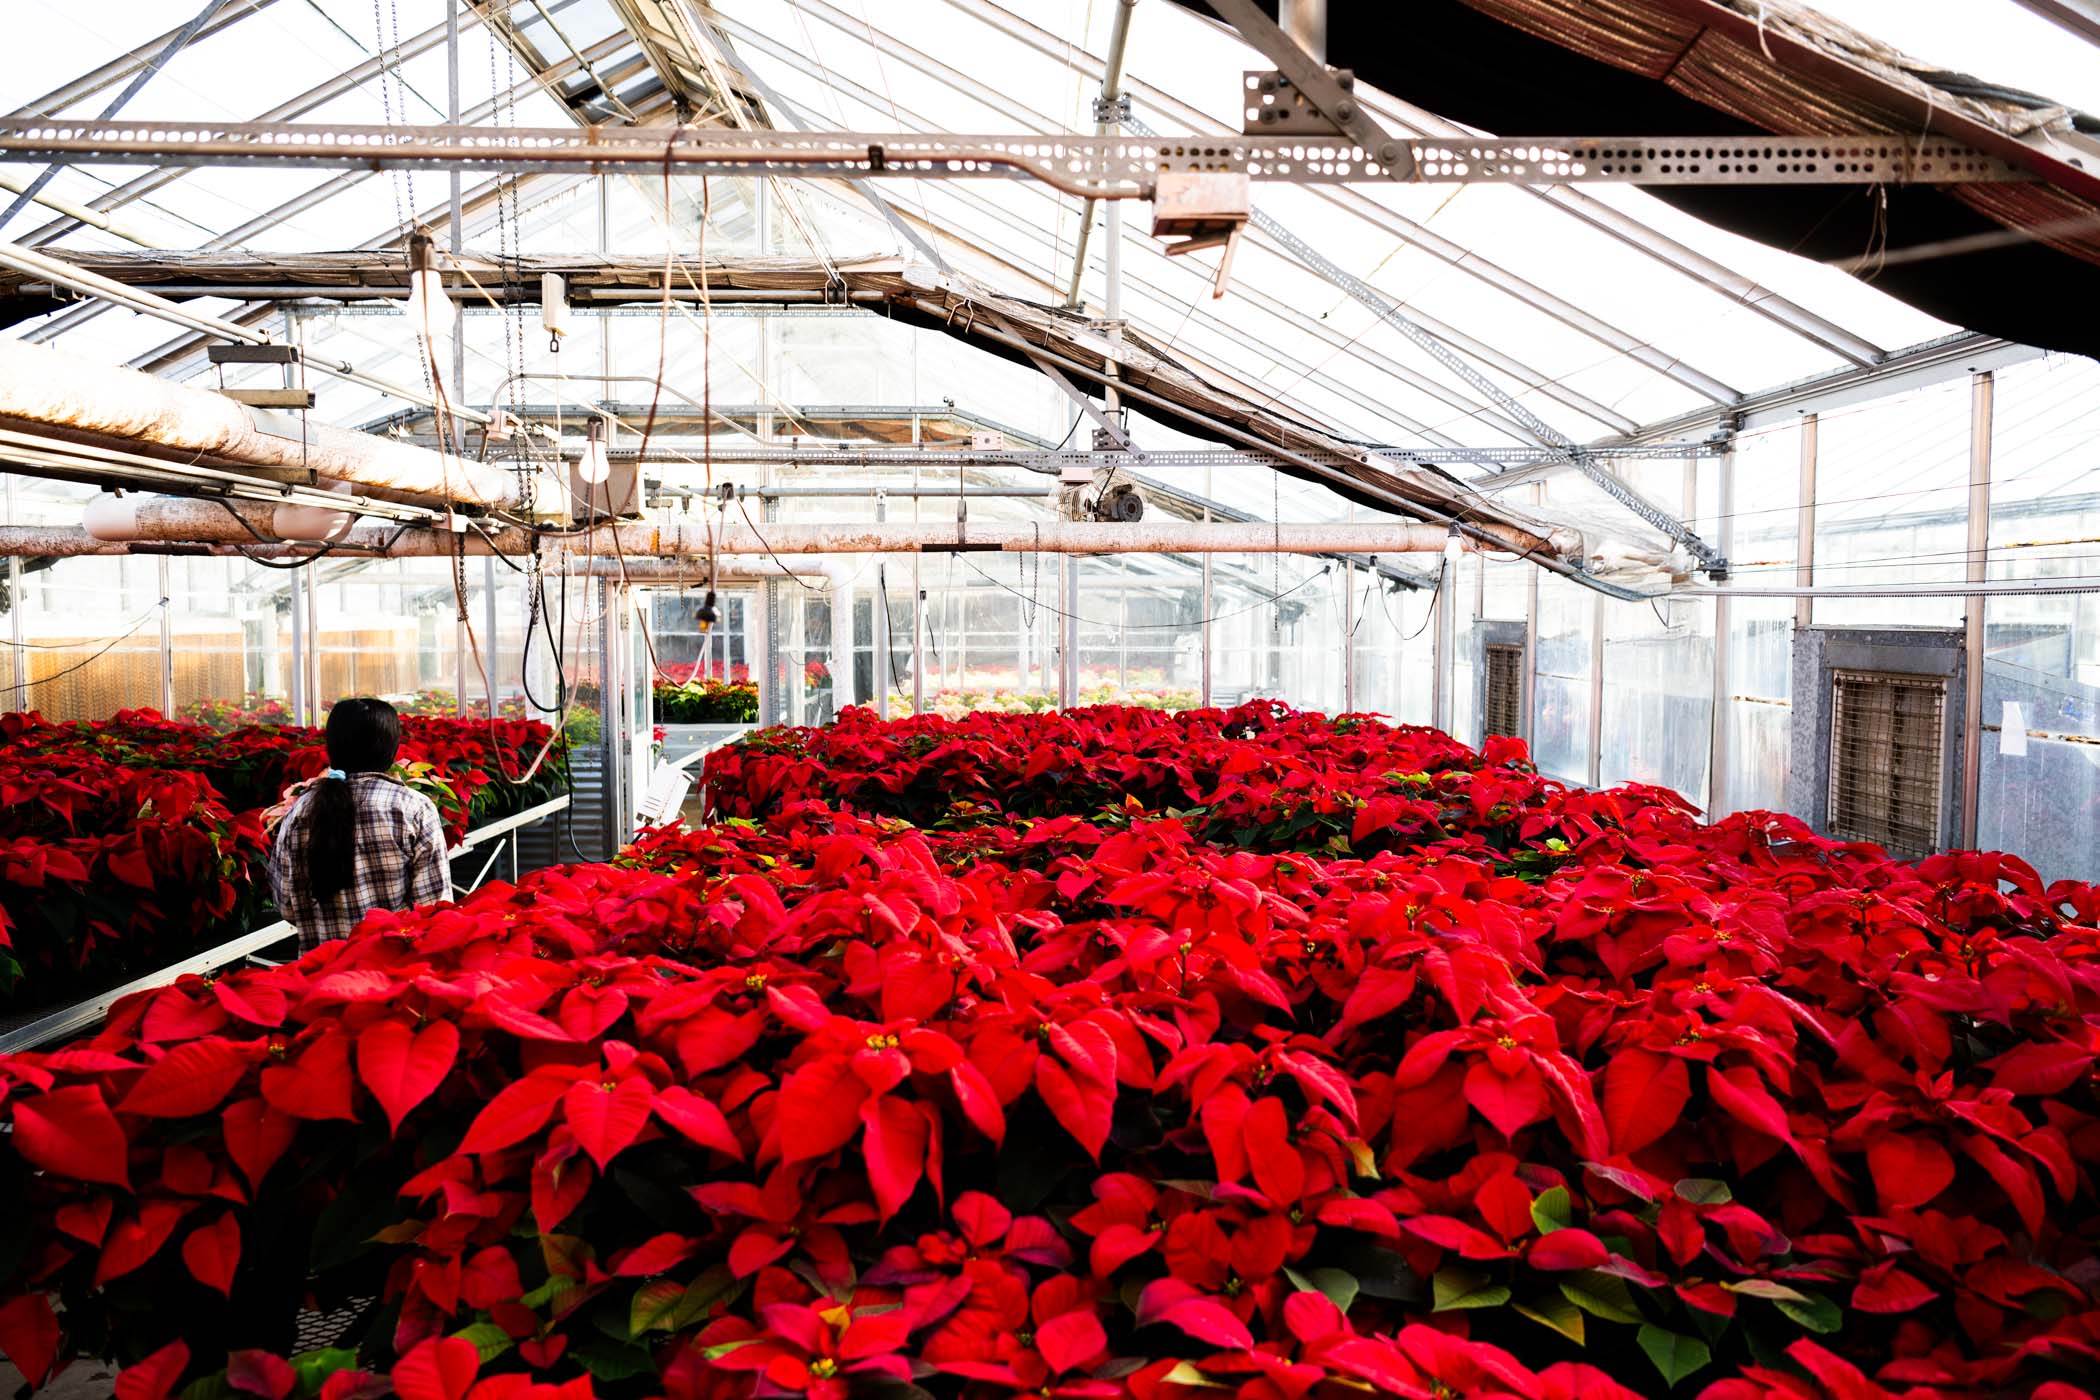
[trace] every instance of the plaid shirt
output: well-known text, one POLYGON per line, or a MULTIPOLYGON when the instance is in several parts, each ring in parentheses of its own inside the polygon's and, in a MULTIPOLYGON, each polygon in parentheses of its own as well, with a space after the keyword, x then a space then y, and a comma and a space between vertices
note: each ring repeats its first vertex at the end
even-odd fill
POLYGON ((450 898, 449 863, 441 819, 433 801, 382 773, 356 773, 349 778, 357 808, 352 884, 323 905, 311 891, 307 863, 307 810, 312 794, 303 795, 278 828, 269 867, 273 891, 281 913, 299 929, 299 949, 305 953, 327 940, 345 937, 373 909, 399 910, 450 898))

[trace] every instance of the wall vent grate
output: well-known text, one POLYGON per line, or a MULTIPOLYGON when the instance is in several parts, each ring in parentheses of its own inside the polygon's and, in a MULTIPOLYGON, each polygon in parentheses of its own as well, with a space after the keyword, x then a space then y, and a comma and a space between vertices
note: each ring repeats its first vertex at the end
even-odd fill
POLYGON ((1519 737, 1522 731, 1523 705, 1523 667, 1524 649, 1521 645, 1492 644, 1485 646, 1485 697, 1483 709, 1483 735, 1519 737))
POLYGON ((1829 825, 1831 834, 1842 839, 1872 841, 1898 856, 1915 858, 1930 854, 1939 846, 1945 766, 1947 683, 1940 678, 1839 670, 1832 673, 1833 715, 1831 735, 1829 825))

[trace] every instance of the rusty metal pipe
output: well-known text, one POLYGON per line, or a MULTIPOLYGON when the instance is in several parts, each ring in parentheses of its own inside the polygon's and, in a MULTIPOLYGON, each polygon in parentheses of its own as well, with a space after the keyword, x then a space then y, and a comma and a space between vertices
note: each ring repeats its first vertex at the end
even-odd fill
POLYGON ((81 435, 89 439, 177 451, 247 468, 348 482, 382 496, 428 503, 456 502, 501 509, 518 503, 518 486, 511 472, 417 446, 280 414, 264 415, 223 396, 16 340, 0 339, 0 420, 81 435))

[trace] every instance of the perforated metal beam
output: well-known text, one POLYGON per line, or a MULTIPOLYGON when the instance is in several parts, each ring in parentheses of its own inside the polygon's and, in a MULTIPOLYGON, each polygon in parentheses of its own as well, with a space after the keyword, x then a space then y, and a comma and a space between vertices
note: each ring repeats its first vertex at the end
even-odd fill
MULTIPOLYGON (((1262 181, 1334 185, 1388 179, 1387 165, 1346 139, 1274 137, 1055 137, 899 133, 661 130, 595 127, 585 129, 270 123, 44 121, 0 120, 0 161, 64 161, 87 164, 474 170, 600 174, 669 168, 720 174, 791 174, 827 178, 1034 178, 1076 196, 1103 199, 1147 198, 1161 172, 1241 170, 1262 181)), ((1397 143, 1423 183, 1625 183, 1645 185, 1930 184, 2024 181, 2034 177, 1993 156, 1941 139, 1888 136, 1786 137, 1404 139, 1397 143)))
MULTIPOLYGON (((890 448, 805 446, 774 447, 730 440, 711 446, 709 455, 716 464, 801 466, 875 469, 921 467, 1005 467, 1056 475, 1066 469, 1096 471, 1169 468, 1185 469, 1278 464, 1278 459, 1254 451, 1226 448, 1149 449, 1142 452, 951 448, 890 448)), ((1565 460, 1563 452, 1518 448, 1431 448, 1387 444, 1364 449, 1378 456, 1424 464, 1454 464, 1486 459, 1512 467, 1565 460)), ((1677 460, 1720 456, 1727 450, 1725 443, 1701 441, 1584 448, 1586 454, 1605 460, 1677 460)), ((1359 458, 1307 448, 1305 457, 1335 465, 1355 463, 1359 458)), ((685 461, 692 453, 675 449, 675 442, 663 447, 663 460, 685 461)), ((610 456, 622 460, 623 450, 615 447, 610 456)), ((634 458, 630 448, 623 458, 634 458)))

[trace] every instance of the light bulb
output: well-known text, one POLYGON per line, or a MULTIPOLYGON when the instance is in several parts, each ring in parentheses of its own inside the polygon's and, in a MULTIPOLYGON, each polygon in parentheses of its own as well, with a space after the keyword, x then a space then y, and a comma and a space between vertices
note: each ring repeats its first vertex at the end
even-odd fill
POLYGON ((429 359, 433 375, 440 378, 449 371, 453 310, 441 276, 432 265, 432 247, 427 235, 417 234, 411 241, 410 253, 411 271, 405 310, 412 330, 429 359))
POLYGON ((599 485, 605 483, 611 475, 611 464, 604 440, 594 432, 587 440, 582 450, 577 469, 579 478, 589 485, 599 485))
POLYGON ((1455 531, 1447 536, 1444 550, 1444 561, 1447 567, 1455 568, 1460 561, 1462 550, 1461 539, 1455 531))

